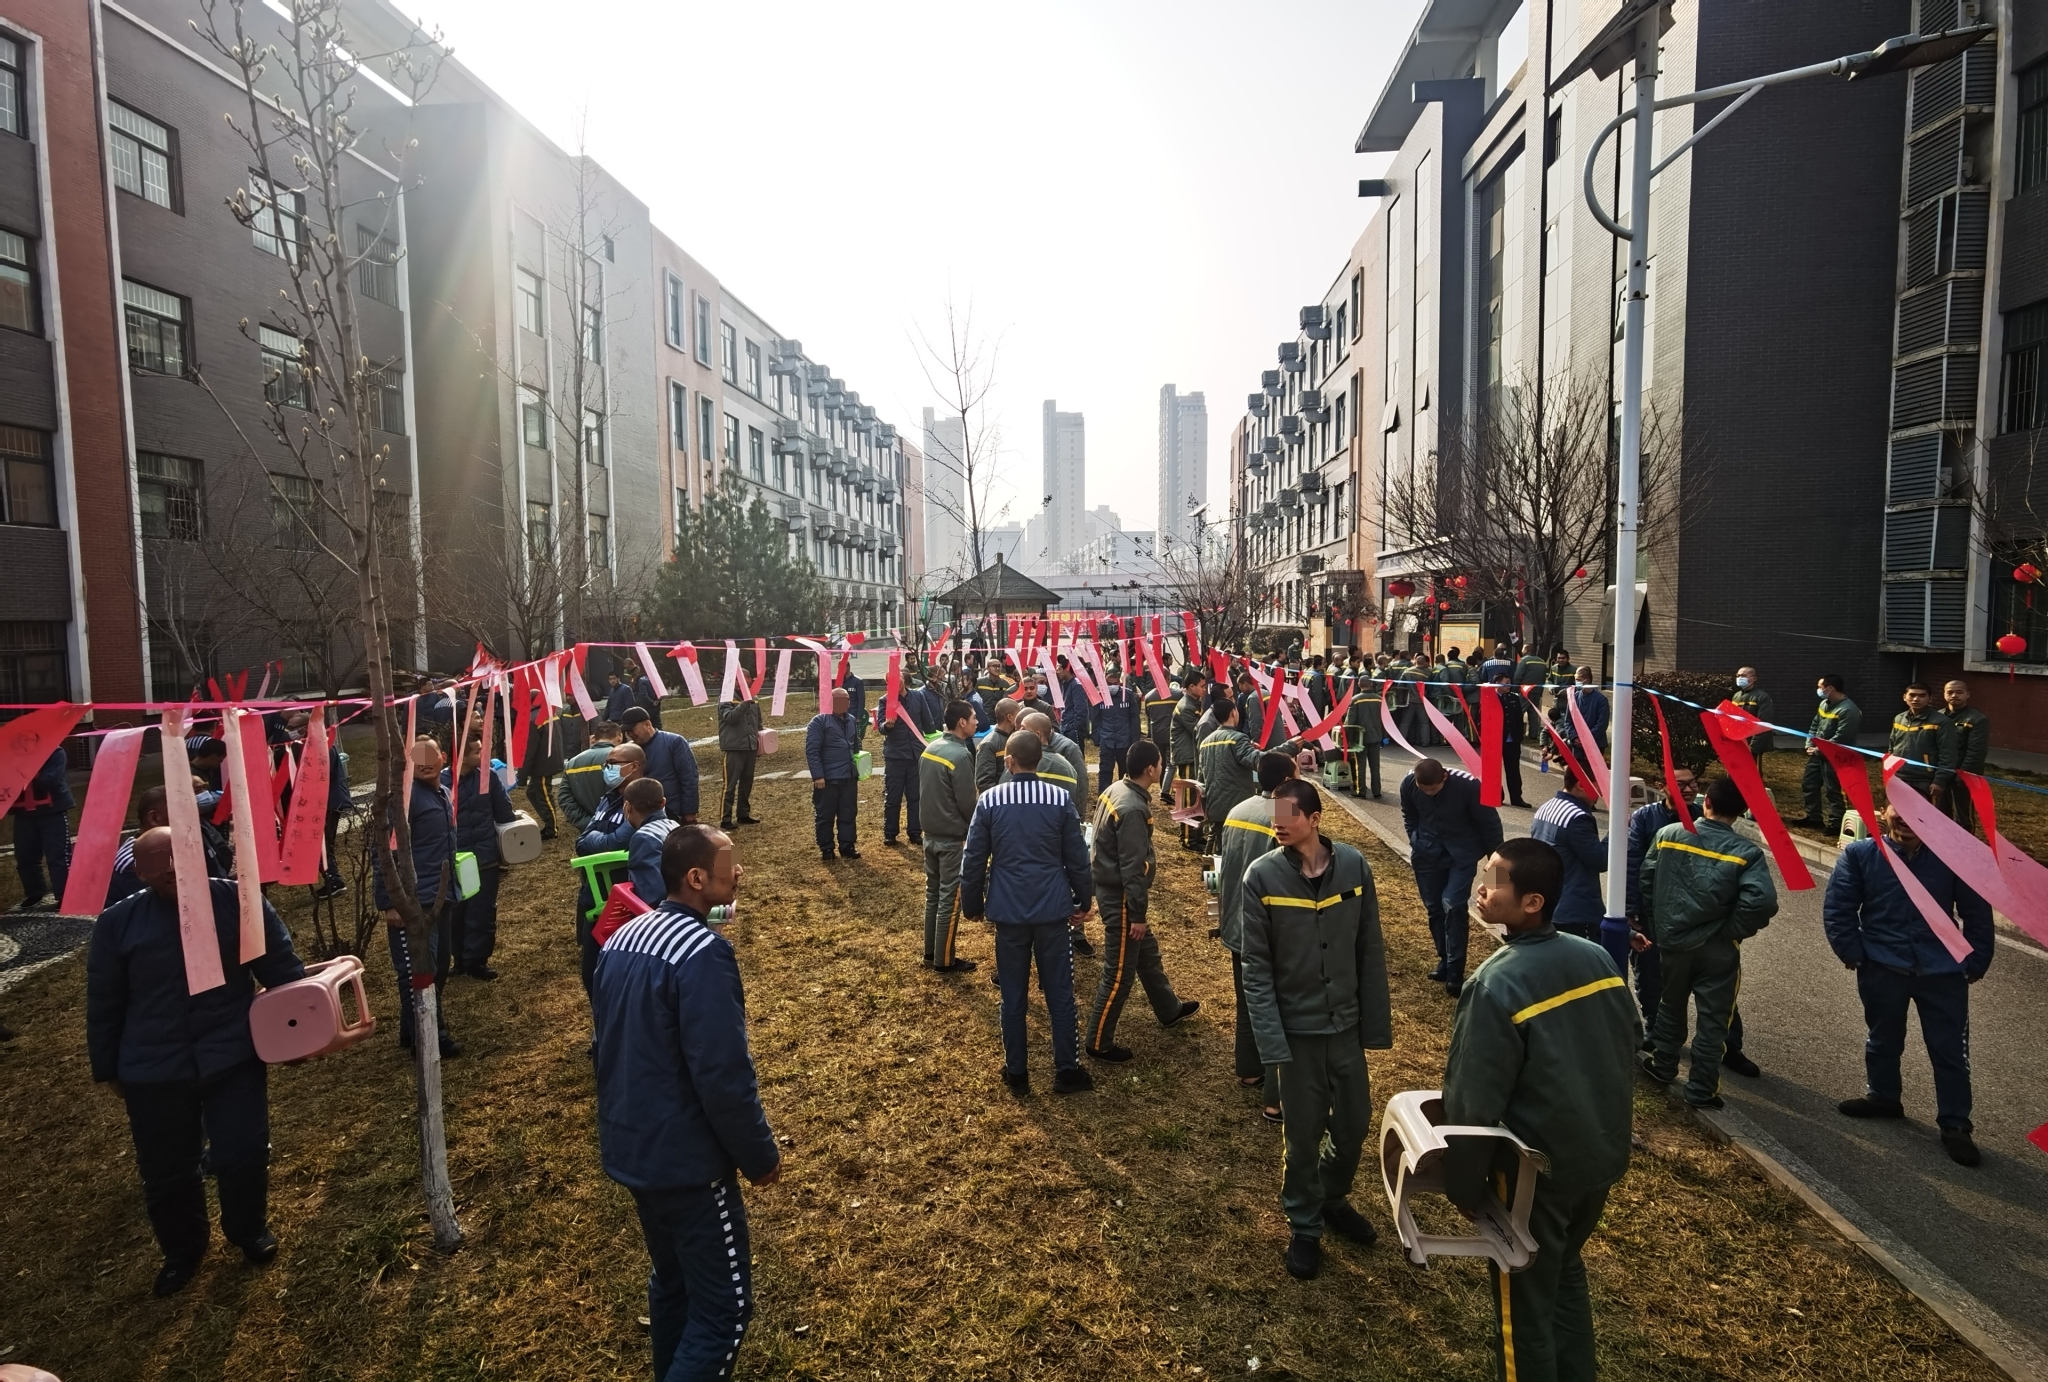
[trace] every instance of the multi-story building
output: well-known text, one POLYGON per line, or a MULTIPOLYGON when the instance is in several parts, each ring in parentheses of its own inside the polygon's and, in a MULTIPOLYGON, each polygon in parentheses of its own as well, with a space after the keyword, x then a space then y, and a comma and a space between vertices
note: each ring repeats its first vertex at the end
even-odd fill
POLYGON ((1045 517, 1042 559, 1048 569, 1087 541, 1085 482, 1086 451, 1084 418, 1080 412, 1060 412, 1052 399, 1043 404, 1043 490, 1041 501, 1045 517))
POLYGON ((1158 485, 1158 533, 1162 544, 1191 541, 1198 525, 1193 516, 1208 502, 1208 435, 1206 401, 1203 392, 1180 394, 1173 383, 1162 386, 1160 395, 1158 485))
POLYGON ((966 457, 967 450, 963 420, 959 416, 941 415, 929 406, 923 410, 923 464, 919 495, 922 505, 925 561, 934 589, 948 589, 974 572, 974 564, 967 531, 966 457))

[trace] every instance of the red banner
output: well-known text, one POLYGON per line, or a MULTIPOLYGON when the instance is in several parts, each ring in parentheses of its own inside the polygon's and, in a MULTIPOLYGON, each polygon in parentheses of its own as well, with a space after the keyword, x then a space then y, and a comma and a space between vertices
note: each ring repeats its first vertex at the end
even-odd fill
POLYGON ((1797 891, 1814 889, 1814 882, 1762 780, 1745 738, 1732 737, 1719 722, 1724 711, 1737 708, 1725 700, 1722 707, 1701 713, 1701 725, 1757 823, 1789 889, 1797 891))

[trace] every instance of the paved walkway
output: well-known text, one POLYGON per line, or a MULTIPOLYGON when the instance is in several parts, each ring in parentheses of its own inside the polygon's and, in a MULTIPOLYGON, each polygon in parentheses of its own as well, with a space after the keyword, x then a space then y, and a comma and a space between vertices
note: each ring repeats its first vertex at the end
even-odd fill
MULTIPOLYGON (((1942 1151, 1934 1123, 1931 1073, 1914 1024, 1903 1066, 1907 1120, 1875 1123, 1846 1119, 1835 1104, 1862 1092, 1863 1024, 1853 978, 1827 948, 1819 917, 1828 868, 1814 865, 1815 891, 1793 893, 1780 886, 1781 910, 1770 926, 1745 945, 1742 999, 1747 1053, 1764 1069, 1760 1079, 1723 1078, 1727 1130, 1763 1147, 1877 1246, 1955 1302, 1955 1311, 2003 1351, 2007 1370, 2048 1380, 2048 1157, 2025 1140, 2027 1132, 2048 1119, 2048 953, 2002 923, 1991 971, 1971 990, 1975 1136, 1985 1156, 1980 1168, 1957 1167, 1942 1151)), ((1410 757, 1390 746, 1382 750, 1384 800, 1340 798, 1343 806, 1406 854, 1397 793, 1410 757)), ((1559 778, 1524 767, 1525 799, 1538 806, 1557 790, 1559 778)), ((1531 811, 1506 808, 1501 812, 1508 835, 1528 833, 1531 811)))

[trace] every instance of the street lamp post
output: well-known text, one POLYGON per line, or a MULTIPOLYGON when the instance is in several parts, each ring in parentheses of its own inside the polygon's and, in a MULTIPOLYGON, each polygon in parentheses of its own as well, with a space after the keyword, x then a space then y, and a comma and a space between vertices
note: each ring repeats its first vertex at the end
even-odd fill
POLYGON ((1672 25, 1671 0, 1625 0, 1618 13, 1549 86, 1550 95, 1589 70, 1605 79, 1631 59, 1635 65, 1634 105, 1611 120, 1589 147, 1583 178, 1585 202, 1600 225, 1629 245, 1629 260, 1624 317, 1624 351, 1615 524, 1613 659, 1614 687, 1608 793, 1610 826, 1605 912, 1610 923, 1625 920, 1627 884, 1627 819, 1630 783, 1636 604, 1634 598, 1639 522, 1643 348, 1652 179, 1765 88, 1818 76, 1839 76, 1854 80, 1941 63, 1995 32, 1995 25, 1980 24, 1933 34, 1896 36, 1872 50, 1660 100, 1655 95, 1659 38, 1672 25), (1618 224, 1601 205, 1593 183, 1600 148, 1629 119, 1637 123, 1632 151, 1628 224, 1618 224), (1737 98, 1660 161, 1652 161, 1655 112, 1731 96, 1737 98))

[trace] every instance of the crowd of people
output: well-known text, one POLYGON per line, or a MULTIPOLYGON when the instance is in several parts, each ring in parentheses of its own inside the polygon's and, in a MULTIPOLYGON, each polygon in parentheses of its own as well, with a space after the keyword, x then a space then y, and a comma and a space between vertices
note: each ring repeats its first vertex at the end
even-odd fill
MULTIPOLYGON (((1394 1044, 1387 957, 1375 875, 1363 852, 1323 831, 1324 788, 1382 799, 1381 748, 1399 736, 1423 753, 1438 737, 1422 701, 1474 732, 1474 686, 1500 688, 1507 801, 1524 806, 1519 744, 1536 740, 1585 764, 1588 734, 1605 750, 1611 712, 1591 669, 1501 649, 1477 664, 1429 654, 1290 658, 1277 667, 1325 717, 1350 698, 1334 751, 1271 731, 1273 707, 1249 674, 1222 684, 1192 661, 1169 678, 1106 666, 1102 694, 1089 695, 1064 657, 1052 683, 992 652, 915 674, 873 706, 859 676, 832 686, 802 735, 818 853, 827 867, 861 859, 858 781, 870 774, 869 733, 882 745, 884 847, 917 849, 924 865, 923 964, 939 975, 970 974, 962 922, 988 923, 1000 1009, 1001 1085, 1030 1098, 1029 985, 1035 971, 1049 1022, 1054 1093, 1092 1089, 1090 1066, 1133 1062, 1120 1021, 1136 987, 1162 1030, 1198 1013, 1168 977, 1153 928, 1161 808, 1173 803, 1188 868, 1210 869, 1235 1001, 1233 1075, 1280 1131, 1286 1273, 1316 1276, 1327 1232, 1369 1247, 1378 1230, 1349 1200, 1373 1118, 1367 1054, 1394 1044), (1094 954, 1092 914, 1102 945, 1092 996, 1076 991, 1075 954, 1094 954)), ((1633 1079, 1674 1086, 1690 1033, 1683 1102, 1718 1109, 1721 1069, 1753 1076, 1737 1010, 1742 942, 1769 924, 1780 904, 1765 853, 1737 828, 1747 806, 1731 778, 1675 778, 1692 824, 1663 791, 1627 818, 1627 916, 1608 918, 1600 884, 1608 852, 1586 777, 1573 771, 1515 839, 1472 775, 1422 755, 1395 789, 1437 964, 1427 977, 1458 1002, 1442 1089, 1449 1123, 1505 1126, 1550 1159, 1534 1195, 1535 1264, 1497 1277, 1495 1351, 1507 1375, 1592 1376, 1593 1334, 1581 1252, 1629 1158, 1633 1079), (1505 940, 1477 967, 1468 963, 1473 910, 1505 940)), ((573 925, 591 1009, 602 1166, 634 1196, 652 1262, 650 1320, 657 1378, 726 1376, 754 1309, 742 1181, 770 1185, 782 1168, 748 1053, 740 966, 720 930, 745 881, 732 836, 752 824, 757 761, 768 729, 744 675, 716 709, 723 792, 716 826, 703 818, 696 750, 663 724, 655 688, 630 664, 613 673, 596 723, 533 703, 534 740, 518 778, 547 838, 568 824, 578 856, 623 855, 617 875, 645 910, 613 928, 585 869, 573 925)), ((167 1296, 193 1278, 208 1240, 201 1157, 216 1181, 223 1235, 258 1264, 278 1250, 267 1221, 267 1096, 246 1020, 254 993, 303 974, 288 932, 266 901, 264 954, 243 964, 233 853, 213 823, 225 746, 200 736, 188 744, 226 986, 189 995, 179 934, 178 856, 162 787, 144 793, 90 946, 87 1025, 93 1075, 125 1099, 167 1296)), ((1935 1075, 1944 1148, 1972 1166, 1966 998, 1992 957, 1991 913, 1888 807, 1882 831, 1971 947, 1960 962, 1937 942, 1873 840, 1848 845, 1824 896, 1826 939, 1856 978, 1869 1029, 1866 1092, 1840 1106, 1851 1117, 1898 1118, 1907 1006, 1917 1006, 1935 1075)), ((500 830, 515 814, 500 767, 445 690, 427 687, 404 801, 419 901, 434 919, 434 982, 494 979, 500 830)), ((1938 709, 1927 687, 1909 687, 1890 742, 1913 766, 1897 780, 1956 811, 1955 770, 1981 768, 1989 725, 1955 682, 1938 709)), ((70 793, 60 752, 16 806, 16 859, 31 906, 64 887, 70 793)), ((1484 1147, 1453 1140, 1447 1191, 1467 1213, 1510 1197, 1484 1147)), ((400 995, 400 1042, 414 1043, 412 956, 381 874, 375 881, 400 995)), ((1813 738, 1854 739, 1860 716, 1837 677, 1821 677, 1813 738)), ((351 810, 344 762, 333 748, 325 895, 347 888, 333 861, 334 824, 351 810)), ((1735 680, 1736 704, 1768 721, 1770 698, 1748 667, 1735 680)), ((273 717, 274 753, 306 743, 301 714, 273 717)), ((1809 757, 1809 815, 1841 801, 1809 757)), ((441 1055, 462 1049, 443 1025, 441 1055)))

